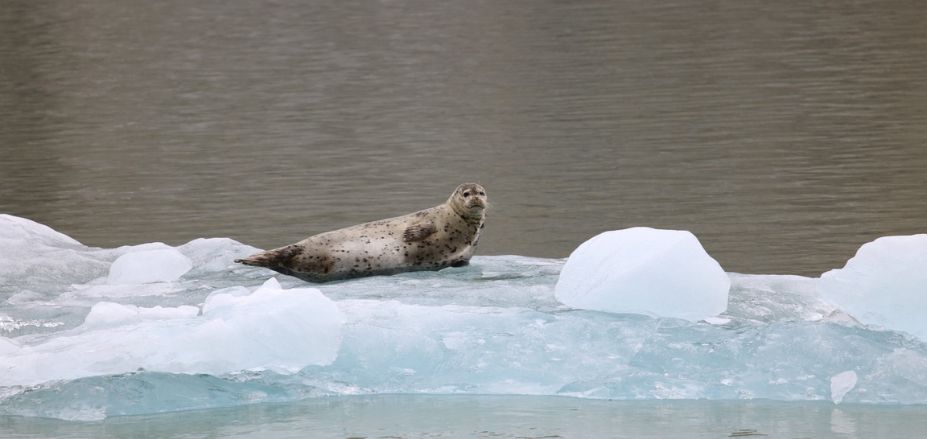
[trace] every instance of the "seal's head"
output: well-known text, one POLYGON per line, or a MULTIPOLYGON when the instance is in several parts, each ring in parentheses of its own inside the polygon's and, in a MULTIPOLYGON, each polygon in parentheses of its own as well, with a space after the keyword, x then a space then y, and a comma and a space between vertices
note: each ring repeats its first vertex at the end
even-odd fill
POLYGON ((484 212, 488 205, 488 200, 485 190, 481 185, 474 183, 465 183, 458 186, 449 198, 448 203, 458 214, 466 218, 482 218, 484 212))

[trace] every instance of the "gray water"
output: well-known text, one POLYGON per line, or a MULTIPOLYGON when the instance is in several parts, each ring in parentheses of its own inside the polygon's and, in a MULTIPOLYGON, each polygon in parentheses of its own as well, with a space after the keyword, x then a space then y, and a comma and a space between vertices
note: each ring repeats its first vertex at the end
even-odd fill
POLYGON ((638 402, 584 400, 556 397, 510 396, 473 396, 381 395, 312 400, 297 404, 265 405, 172 414, 112 418, 101 422, 76 423, 28 418, 0 417, 0 432, 16 438, 54 437, 59 439, 145 437, 170 438, 364 438, 375 439, 456 438, 584 439, 591 438, 726 438, 731 437, 829 439, 920 438, 927 429, 927 408, 919 406, 892 408, 873 406, 835 406, 831 403, 722 402, 672 401, 638 402))
POLYGON ((438 205, 461 181, 483 182, 493 203, 479 253, 564 257, 582 241, 602 231, 638 225, 692 230, 728 272, 814 274, 843 265, 861 244, 882 235, 924 233, 927 202, 927 9, 919 0, 882 2, 724 1, 340 1, 336 2, 91 0, 82 2, 5 0, 0 13, 0 212, 29 217, 90 245, 109 246, 156 241, 178 244, 197 237, 226 236, 263 248, 282 245, 322 231, 438 205))

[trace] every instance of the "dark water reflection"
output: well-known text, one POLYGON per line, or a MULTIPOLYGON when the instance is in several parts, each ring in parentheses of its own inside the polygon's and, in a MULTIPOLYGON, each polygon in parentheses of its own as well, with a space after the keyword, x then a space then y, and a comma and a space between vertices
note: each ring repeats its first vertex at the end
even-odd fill
POLYGON ((577 244, 602 230, 641 225, 692 230, 728 271, 814 274, 842 264, 860 244, 882 235, 927 232, 927 9, 918 1, 867 2, 745 1, 384 1, 300 2, 264 1, 132 1, 44 2, 8 0, 0 10, 0 212, 27 216, 99 247, 160 240, 174 244, 202 236, 229 236, 260 247, 278 246, 320 231, 407 212, 442 202, 457 183, 474 180, 486 184, 494 203, 480 253, 565 257, 577 244))

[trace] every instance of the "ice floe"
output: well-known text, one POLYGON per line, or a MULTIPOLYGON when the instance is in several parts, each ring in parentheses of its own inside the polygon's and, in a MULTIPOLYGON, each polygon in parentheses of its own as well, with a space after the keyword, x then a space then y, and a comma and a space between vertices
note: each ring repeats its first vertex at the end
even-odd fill
POLYGON ((915 327, 895 327, 891 322, 917 310, 920 248, 904 242, 871 254, 866 247, 843 269, 818 278, 724 273, 686 231, 644 239, 650 233, 638 230, 628 246, 609 245, 568 261, 514 256, 477 256, 465 267, 315 285, 262 269, 232 263, 256 249, 226 238, 198 239, 176 247, 156 243, 107 249, 87 247, 47 227, 21 218, 0 215, 0 413, 88 420, 112 416, 361 393, 441 393, 534 394, 613 399, 750 399, 927 404, 927 347, 915 327), (133 262, 125 273, 142 273, 153 259, 125 256, 164 250, 153 279, 135 275, 111 284, 114 263, 124 256, 133 262), (597 297, 590 307, 571 300, 582 291, 597 297), (660 297, 662 302, 629 297, 629 284, 640 294, 660 297), (876 310, 888 321, 877 321, 866 310, 876 310), (863 298, 859 309, 851 293, 863 298), (707 273, 687 271, 701 265, 707 273))

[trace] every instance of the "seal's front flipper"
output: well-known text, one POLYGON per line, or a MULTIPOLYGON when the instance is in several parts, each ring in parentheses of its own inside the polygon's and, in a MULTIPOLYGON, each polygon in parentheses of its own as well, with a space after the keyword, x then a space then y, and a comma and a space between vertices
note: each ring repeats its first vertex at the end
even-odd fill
POLYGON ((419 223, 408 227, 403 234, 403 240, 406 242, 422 241, 436 232, 436 227, 431 223, 419 223))

